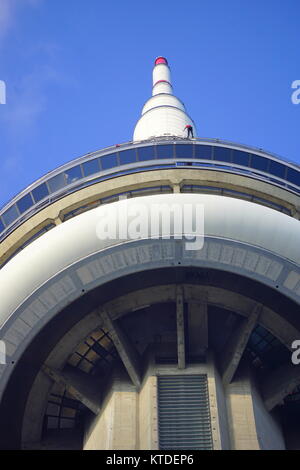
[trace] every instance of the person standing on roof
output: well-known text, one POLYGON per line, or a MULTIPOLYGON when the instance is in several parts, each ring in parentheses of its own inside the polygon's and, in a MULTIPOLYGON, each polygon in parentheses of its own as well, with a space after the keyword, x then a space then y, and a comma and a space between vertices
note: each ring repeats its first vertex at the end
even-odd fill
POLYGON ((186 125, 184 129, 184 131, 187 130, 187 137, 188 139, 191 135, 192 138, 194 138, 193 131, 193 127, 190 125, 186 125))

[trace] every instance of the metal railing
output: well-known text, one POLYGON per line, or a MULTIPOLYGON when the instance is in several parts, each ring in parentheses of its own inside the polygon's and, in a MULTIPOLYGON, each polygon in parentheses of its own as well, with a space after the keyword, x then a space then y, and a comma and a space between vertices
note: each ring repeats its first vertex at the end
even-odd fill
POLYGON ((210 138, 186 139, 168 136, 137 142, 129 142, 113 146, 97 151, 89 153, 65 164, 48 173, 30 185, 16 196, 0 210, 0 241, 26 220, 43 208, 64 196, 80 189, 104 180, 127 174, 158 169, 184 167, 202 169, 207 169, 245 175, 253 178, 267 181, 300 195, 300 167, 275 155, 256 148, 223 140, 210 138), (219 147, 223 148, 220 155, 219 147))

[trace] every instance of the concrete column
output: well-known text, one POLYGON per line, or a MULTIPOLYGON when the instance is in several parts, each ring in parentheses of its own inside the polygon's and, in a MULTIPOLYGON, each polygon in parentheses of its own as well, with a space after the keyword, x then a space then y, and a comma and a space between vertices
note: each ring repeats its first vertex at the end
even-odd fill
POLYGON ((113 375, 104 400, 101 411, 98 416, 90 418, 86 426, 86 430, 84 440, 84 450, 136 450, 138 447, 138 395, 135 388, 127 374, 119 370, 113 375))
POLYGON ((145 380, 140 391, 139 398, 139 449, 144 450, 154 450, 159 449, 158 436, 158 422, 157 399, 157 376, 148 376, 145 380))
POLYGON ((250 380, 246 368, 242 372, 238 371, 237 375, 234 381, 226 386, 226 396, 231 447, 232 450, 259 450, 260 448, 257 436, 256 426, 253 405, 253 400, 250 380))
POLYGON ((177 340, 178 362, 178 369, 184 369, 186 365, 185 342, 185 328, 184 309, 183 290, 181 286, 178 286, 176 290, 176 309, 177 331, 177 340))
POLYGON ((220 418, 220 411, 224 412, 226 410, 219 410, 219 399, 220 391, 217 392, 217 385, 215 376, 216 372, 213 358, 213 354, 207 354, 207 378, 209 398, 210 415, 211 423, 211 428, 213 443, 213 450, 219 450, 223 449, 221 438, 221 434, 223 430, 221 425, 220 418))

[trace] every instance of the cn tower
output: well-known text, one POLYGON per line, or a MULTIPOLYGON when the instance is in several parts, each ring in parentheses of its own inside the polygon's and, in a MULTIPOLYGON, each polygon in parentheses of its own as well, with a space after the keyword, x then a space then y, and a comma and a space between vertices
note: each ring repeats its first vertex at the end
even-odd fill
POLYGON ((196 126, 182 102, 173 92, 168 60, 160 56, 154 62, 152 95, 144 105, 131 141, 95 151, 56 168, 23 190, 0 211, 0 445, 1 449, 170 450, 267 450, 300 449, 300 368, 293 360, 293 343, 300 338, 300 166, 261 149, 214 138, 199 137, 196 126))

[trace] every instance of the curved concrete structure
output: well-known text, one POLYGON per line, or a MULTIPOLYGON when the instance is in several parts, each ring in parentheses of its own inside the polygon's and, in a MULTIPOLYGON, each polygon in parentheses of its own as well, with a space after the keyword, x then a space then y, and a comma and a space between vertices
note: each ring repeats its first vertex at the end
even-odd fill
MULTIPOLYGON (((135 142, 93 153, 69 163, 45 176, 18 195, 0 213, 0 298, 0 332, 6 354, 6 363, 0 363, 0 448, 170 449, 299 449, 296 405, 300 372, 291 362, 292 342, 300 337, 300 223, 299 219, 300 191, 299 167, 260 150, 216 140, 201 139, 190 141, 174 130, 174 138, 166 137, 162 133, 144 143, 135 142), (201 415, 189 405, 192 395, 194 389, 206 407, 201 415), (183 420, 176 415, 170 416, 167 404, 175 408, 183 406, 188 417, 192 410, 193 419, 183 420), (171 429, 173 419, 180 434, 171 429)), ((145 116, 165 99, 160 88, 174 101, 166 58, 156 59, 154 74, 154 95, 144 109, 145 116)))

